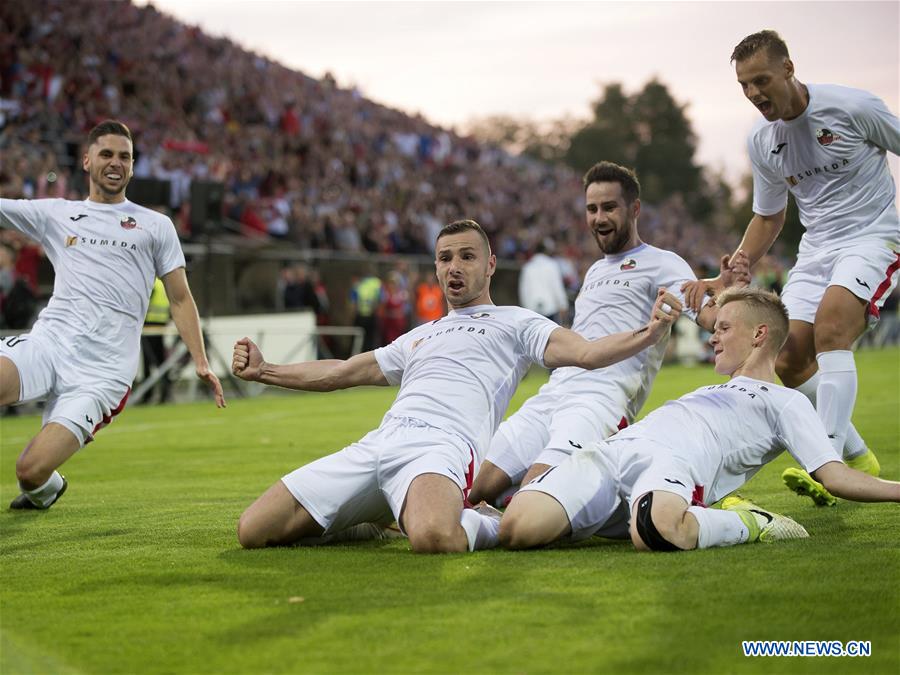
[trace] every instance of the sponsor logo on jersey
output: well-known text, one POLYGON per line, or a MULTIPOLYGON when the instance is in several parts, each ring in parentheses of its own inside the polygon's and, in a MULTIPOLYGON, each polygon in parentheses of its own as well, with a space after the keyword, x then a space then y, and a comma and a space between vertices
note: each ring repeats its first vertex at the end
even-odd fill
MULTIPOLYGON (((714 390, 733 389, 747 394, 751 399, 755 399, 757 395, 745 387, 734 384, 725 383, 723 384, 706 387, 707 390, 714 390)), ((761 386, 758 388, 762 391, 768 392, 769 390, 765 386, 761 386)))
POLYGON ((625 271, 633 269, 637 266, 637 262, 634 258, 629 258, 624 261, 620 266, 620 271, 625 271))
POLYGON ((459 325, 461 326, 451 326, 444 329, 415 340, 412 345, 413 351, 422 343, 431 339, 445 334, 461 332, 470 333, 477 335, 485 335, 486 333, 485 328, 478 328, 471 326, 459 325))
POLYGON ((615 286, 630 287, 630 283, 628 280, 612 279, 602 279, 589 283, 582 287, 582 292, 589 291, 602 286, 612 285, 615 286))
POLYGON ((807 177, 811 177, 819 174, 833 172, 849 164, 849 160, 844 158, 833 162, 829 165, 818 166, 811 169, 807 169, 792 175, 785 178, 790 186, 796 186, 807 177))
POLYGON ((93 246, 113 247, 135 251, 137 250, 137 245, 127 241, 122 241, 114 239, 104 239, 93 237, 75 236, 65 236, 65 246, 68 248, 77 244, 93 246))
POLYGON ((779 143, 775 149, 771 150, 771 153, 776 155, 780 154, 781 150, 788 144, 785 142, 781 142, 783 143, 779 143))
POLYGON ((819 144, 823 146, 829 146, 834 142, 841 139, 840 135, 835 135, 833 132, 826 128, 821 128, 816 130, 816 138, 819 144))
POLYGON ((70 219, 71 221, 76 222, 81 219, 87 217, 87 214, 79 214, 76 216, 71 216, 70 219))
POLYGON ((137 228, 137 223, 135 219, 131 216, 127 216, 120 221, 120 224, 123 229, 129 230, 137 228))

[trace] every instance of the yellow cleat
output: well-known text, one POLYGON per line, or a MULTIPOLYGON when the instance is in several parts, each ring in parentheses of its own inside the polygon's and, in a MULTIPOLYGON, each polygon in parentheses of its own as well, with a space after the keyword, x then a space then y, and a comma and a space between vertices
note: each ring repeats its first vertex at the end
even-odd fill
POLYGON ((835 506, 838 500, 826 490, 823 485, 815 480, 805 471, 801 469, 792 467, 785 470, 782 474, 782 479, 787 487, 800 496, 807 496, 812 499, 816 506, 835 506))
POLYGON ((880 465, 877 458, 871 450, 867 450, 866 452, 853 458, 844 460, 848 467, 876 477, 880 476, 880 465))
POLYGON ((737 494, 723 500, 721 505, 724 510, 729 510, 737 513, 748 528, 750 542, 758 541, 768 543, 780 540, 809 538, 809 534, 804 527, 789 517, 764 509, 737 494))

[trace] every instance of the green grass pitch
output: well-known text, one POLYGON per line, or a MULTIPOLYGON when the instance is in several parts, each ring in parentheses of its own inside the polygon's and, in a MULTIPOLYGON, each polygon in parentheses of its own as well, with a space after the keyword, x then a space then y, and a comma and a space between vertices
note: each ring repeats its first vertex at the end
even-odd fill
MULTIPOLYGON (((577 546, 522 553, 490 551, 466 555, 421 556, 410 553, 405 540, 314 548, 243 551, 237 545, 234 526, 243 508, 285 472, 353 441, 375 426, 395 395, 392 388, 375 388, 329 394, 295 394, 231 401, 226 411, 216 411, 210 402, 130 409, 63 468, 71 487, 59 505, 46 512, 11 513, 4 507, 15 494, 14 459, 40 423, 36 416, 0 419, 0 574, 0 673, 193 673, 362 672, 517 673, 900 673, 900 512, 896 504, 863 505, 844 502, 821 510, 781 488, 779 475, 790 459, 783 456, 746 486, 742 493, 805 524, 812 536, 807 540, 675 554, 638 555, 628 543, 594 540, 577 546), (741 640, 871 640, 873 654, 867 658, 742 657, 741 640)), ((861 382, 854 421, 879 456, 885 477, 900 479, 900 349, 857 354, 861 382)), ((703 384, 721 380, 708 368, 666 367, 644 412, 703 384)), ((544 381, 534 373, 525 380, 512 405, 513 410, 544 381)))

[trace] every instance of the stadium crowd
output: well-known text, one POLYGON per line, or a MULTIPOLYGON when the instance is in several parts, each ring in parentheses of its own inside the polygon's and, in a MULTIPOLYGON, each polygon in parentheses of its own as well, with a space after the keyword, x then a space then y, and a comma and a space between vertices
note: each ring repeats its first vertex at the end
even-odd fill
MULTIPOLYGON (((5 196, 81 198, 87 193, 80 165, 84 133, 100 120, 111 116, 125 121, 135 134, 136 176, 171 180, 170 208, 183 238, 190 239, 189 192, 192 179, 218 180, 226 183, 225 214, 244 237, 275 238, 303 249, 430 255, 439 227, 458 217, 474 218, 484 226, 500 259, 524 261, 540 240, 555 239, 558 253, 583 271, 594 255, 584 244, 581 185, 576 171, 512 155, 365 99, 357 89, 339 87, 330 75, 317 80, 179 22, 149 6, 138 7, 126 2, 37 0, 26 5, 0 5, 0 190, 5 196), (78 55, 67 59, 53 58, 57 54, 78 55)), ((648 242, 664 247, 676 247, 697 270, 716 265, 702 252, 730 248, 735 242, 696 223, 675 202, 662 209, 646 208, 642 219, 648 242)))

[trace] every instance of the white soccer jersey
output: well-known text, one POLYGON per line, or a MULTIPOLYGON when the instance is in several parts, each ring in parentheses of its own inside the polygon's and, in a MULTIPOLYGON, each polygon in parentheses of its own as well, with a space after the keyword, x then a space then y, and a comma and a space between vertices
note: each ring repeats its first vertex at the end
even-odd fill
POLYGON ((607 441, 612 447, 622 443, 650 441, 651 452, 661 446, 670 450, 672 458, 689 467, 694 484, 703 488, 703 500, 712 504, 743 485, 763 466, 786 449, 806 471, 811 472, 828 462, 842 460, 834 451, 815 409, 805 396, 793 389, 739 375, 725 384, 704 386, 655 410, 639 423, 621 431, 607 441))
POLYGON ((32 332, 47 335, 63 346, 83 367, 104 377, 130 386, 137 370, 140 334, 155 277, 160 277, 186 264, 172 220, 165 216, 127 201, 115 204, 57 199, 27 200, 0 199, 0 225, 17 229, 42 245, 55 270, 54 292, 47 306, 40 314, 32 332))
POLYGON ((809 103, 805 111, 795 119, 761 123, 749 136, 748 147, 754 178, 753 212, 762 215, 775 214, 786 206, 788 189, 794 194, 806 232, 801 240, 800 253, 825 248, 840 248, 849 243, 858 243, 862 239, 874 239, 896 246, 900 241, 900 222, 895 204, 895 187, 886 158, 886 150, 900 155, 900 123, 879 98, 865 91, 834 85, 808 85, 809 103))
MULTIPOLYGON (((644 244, 621 254, 607 256, 593 264, 586 274, 575 304, 575 317, 572 329, 588 340, 593 341, 610 334, 638 329, 649 321, 659 287, 665 287, 684 304, 681 287, 684 282, 697 280, 690 266, 677 254, 644 244)), ((634 419, 647 397, 663 360, 668 340, 667 335, 656 344, 627 359, 602 369, 586 370, 575 367, 557 368, 545 388, 565 397, 575 395, 602 399, 609 408, 621 412, 630 420, 634 419)), ((685 305, 683 314, 695 321, 697 315, 685 305)))
POLYGON ((413 329, 387 346, 373 351, 377 361, 388 382, 400 385, 400 390, 386 417, 410 417, 461 436, 472 445, 480 462, 519 382, 533 362, 543 365, 543 355, 551 333, 560 326, 530 310, 509 306, 480 305, 451 311, 445 317, 413 329))

